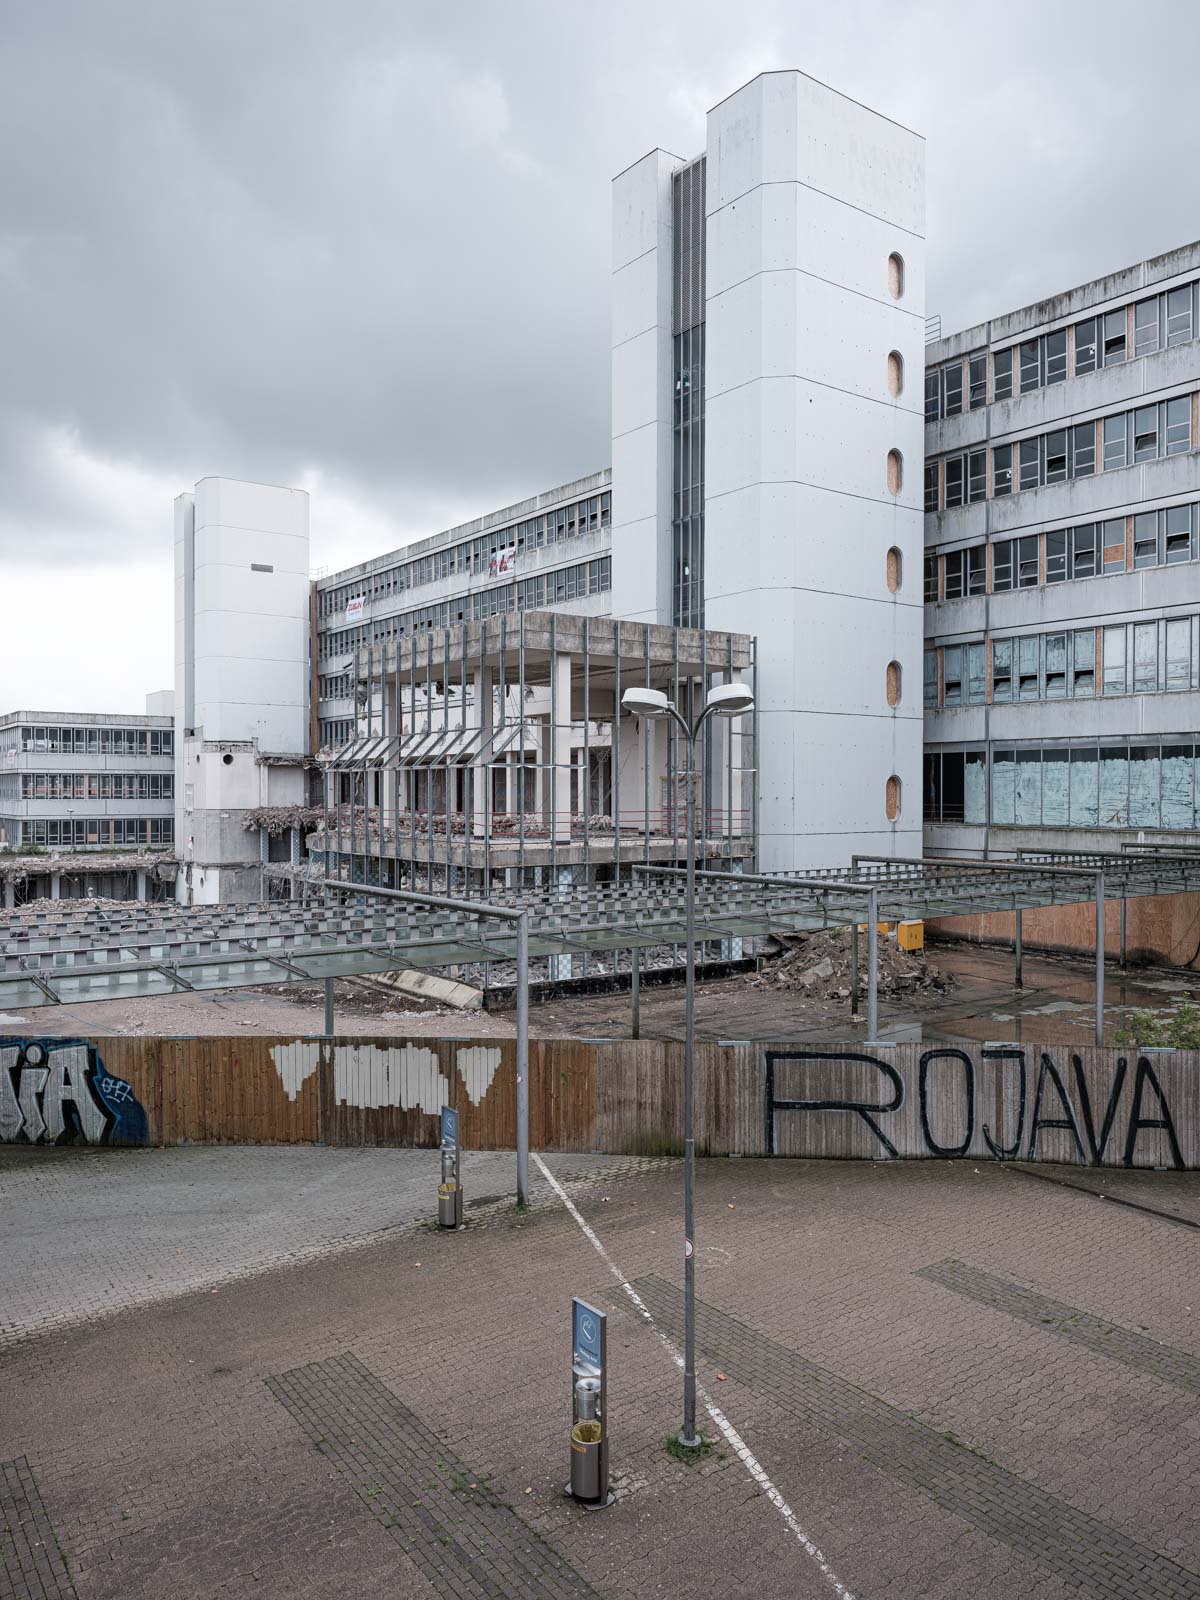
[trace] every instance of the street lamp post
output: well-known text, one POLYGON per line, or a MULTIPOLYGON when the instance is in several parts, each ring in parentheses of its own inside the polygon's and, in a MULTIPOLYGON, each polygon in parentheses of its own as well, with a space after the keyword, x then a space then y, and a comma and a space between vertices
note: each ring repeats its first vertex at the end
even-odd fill
POLYGON ((701 1441, 696 1429, 694 1169, 694 1003, 695 969, 694 921, 695 897, 695 803, 697 738, 704 723, 709 716, 738 717, 753 709, 753 696, 743 684, 731 683, 714 687, 690 726, 666 694, 647 686, 627 689, 622 698, 624 709, 637 716, 673 719, 683 734, 688 755, 686 774, 686 947, 684 1169, 685 1358, 684 1371, 684 1420, 678 1443, 687 1448, 697 1448, 701 1441))

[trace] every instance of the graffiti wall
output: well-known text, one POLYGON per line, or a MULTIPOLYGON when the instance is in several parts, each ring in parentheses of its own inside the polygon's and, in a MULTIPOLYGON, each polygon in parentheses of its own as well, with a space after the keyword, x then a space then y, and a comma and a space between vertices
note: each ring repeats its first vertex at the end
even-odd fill
POLYGON ((872 1159, 937 1158, 1182 1168, 1197 1165, 1198 1074, 1194 1058, 1175 1051, 1134 1054, 997 1045, 966 1048, 905 1046, 892 1050, 782 1047, 765 1052, 766 1147, 770 1154, 872 1159))
MULTIPOLYGON (((700 1154, 882 1160, 908 1159, 1026 1161, 1173 1169, 1200 1168, 1200 1055, 1189 1052, 1128 1053, 1030 1046, 703 1044, 695 1052, 695 1138, 700 1154)), ((516 1141, 516 1058, 512 1040, 142 1039, 0 1041, 0 1141, 45 1144, 280 1142, 437 1147, 441 1105, 457 1108, 461 1139, 467 1148, 513 1149, 516 1141)), ((532 1149, 669 1155, 683 1148, 684 1052, 681 1042, 531 1040, 529 1070, 530 1141, 532 1149)))
POLYGON ((58 1145, 77 1143, 95 1145, 146 1143, 148 1132, 146 1113, 128 1081, 107 1072, 98 1047, 85 1042, 20 1040, 0 1043, 0 1142, 58 1145))

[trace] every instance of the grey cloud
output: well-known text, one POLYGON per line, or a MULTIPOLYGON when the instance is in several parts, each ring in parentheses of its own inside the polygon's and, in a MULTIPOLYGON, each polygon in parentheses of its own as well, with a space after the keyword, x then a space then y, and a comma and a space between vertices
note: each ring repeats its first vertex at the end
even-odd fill
MULTIPOLYGON (((611 175, 657 143, 689 154, 703 144, 702 110, 762 66, 797 65, 924 132, 929 142, 930 305, 949 330, 1180 242, 1195 230, 1197 179, 1191 157, 1192 62, 1200 31, 1191 5, 1010 5, 921 5, 865 0, 839 8, 685 0, 663 6, 461 3, 455 6, 258 0, 253 4, 47 0, 4 9, 0 46, 0 559, 23 559, 30 549, 13 530, 38 530, 38 555, 71 558, 98 547, 87 509, 47 464, 43 429, 70 430, 86 453, 182 486, 210 470, 292 483, 315 469, 408 524, 430 502, 480 510, 608 462, 608 186, 611 175)), ((103 554, 133 557, 154 531, 105 512, 103 554)))

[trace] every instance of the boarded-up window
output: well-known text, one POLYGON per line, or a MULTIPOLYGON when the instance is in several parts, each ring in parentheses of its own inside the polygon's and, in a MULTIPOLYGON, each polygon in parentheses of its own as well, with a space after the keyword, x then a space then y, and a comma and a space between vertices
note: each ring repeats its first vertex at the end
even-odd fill
POLYGON ((899 662, 894 660, 888 663, 886 674, 886 691, 888 705, 893 708, 899 705, 901 697, 902 670, 899 662))
POLYGON ((902 554, 898 547, 891 547, 887 553, 887 585, 890 592, 895 593, 901 588, 902 580, 902 554))
POLYGON ((901 780, 897 775, 892 775, 887 779, 885 801, 887 819, 892 822, 898 820, 901 810, 901 780))
POLYGON ((889 292, 894 299, 899 299, 904 293, 904 264, 903 259, 898 253, 894 252, 888 256, 888 284, 889 292))
POLYGON ((887 360, 887 375, 889 392, 893 397, 897 397, 901 394, 903 387, 903 359, 898 351, 893 350, 889 354, 887 360))
POLYGON ((903 466, 901 453, 894 448, 888 451, 887 462, 887 485, 890 493, 897 496, 901 491, 903 480, 903 466))

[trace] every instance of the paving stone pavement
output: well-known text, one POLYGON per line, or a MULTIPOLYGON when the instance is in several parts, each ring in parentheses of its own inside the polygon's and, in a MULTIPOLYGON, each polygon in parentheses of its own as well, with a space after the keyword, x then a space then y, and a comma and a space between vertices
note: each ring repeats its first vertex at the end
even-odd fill
POLYGON ((533 1600, 595 1600, 595 1592, 538 1536, 408 1408, 355 1357, 344 1354, 267 1379, 268 1388, 283 1403, 320 1452, 335 1462, 370 1510, 389 1531, 439 1595, 484 1600, 517 1593, 533 1600))
POLYGON ((40 1494, 27 1460, 23 1458, 0 1463, 0 1600, 36 1595, 51 1600, 75 1600, 75 1592, 53 1528, 45 1511, 40 1494))
MULTIPOLYGON (((0 1146, 0 1349, 36 1331, 61 1328, 202 1288, 212 1288, 284 1265, 371 1245, 391 1231, 427 1225, 435 1211, 440 1158, 435 1150, 249 1146, 48 1150, 0 1146)), ((505 1214, 515 1201, 515 1156, 509 1152, 472 1152, 462 1157, 467 1216, 473 1226, 505 1214)), ((570 1181, 602 1183, 610 1177, 653 1167, 653 1158, 574 1155, 558 1158, 570 1181)), ((535 1207, 558 1204, 550 1189, 531 1167, 530 1204, 535 1207)))
MULTIPOLYGON (((948 1511, 1023 1552, 1089 1595, 1111 1595, 1127 1600, 1151 1594, 1174 1600, 1200 1600, 1200 1576, 1074 1509, 1039 1486, 1015 1476, 949 1434, 939 1432, 699 1299, 696 1304, 697 1348, 733 1376, 845 1442, 866 1461, 924 1493, 948 1511)), ((653 1276, 636 1280, 634 1286, 658 1323, 677 1341, 683 1336, 683 1294, 675 1286, 653 1276)))
MULTIPOLYGON (((460 1469, 512 1514, 506 1534, 545 1554, 545 1570, 606 1600, 753 1595, 830 1600, 833 1588, 721 1437, 699 1463, 676 1462, 663 1445, 680 1424, 681 1374, 569 1214, 547 1199, 522 1216, 498 1202, 487 1223, 454 1235, 398 1219, 402 1153, 262 1150, 178 1153, 239 1157, 242 1176, 218 1208, 192 1187, 198 1233, 220 1221, 240 1274, 210 1285, 204 1259, 156 1299, 143 1299, 144 1260, 171 1257, 187 1236, 189 1173, 235 1169, 132 1161, 103 1169, 71 1152, 34 1161, 57 1199, 36 1227, 45 1315, 0 1353, 0 1462, 26 1462, 79 1600, 221 1600, 248 1595, 469 1600, 473 1577, 460 1558, 419 1562, 404 1548, 403 1507, 404 1451, 447 1463, 437 1493, 443 1511, 460 1469), (569 1297, 576 1293, 608 1309, 614 1506, 591 1516, 562 1496, 569 1465, 569 1297), (354 1374, 344 1414, 372 1419, 368 1453, 325 1454, 269 1384, 299 1370, 354 1374), (96 1304, 87 1321, 59 1321, 77 1279, 96 1304), (309 1230, 321 1233, 321 1254, 289 1259, 309 1230), (383 1222, 369 1201, 377 1186, 391 1193, 383 1222), (356 1168, 343 1154, 382 1158, 356 1168), (111 1297, 94 1299, 106 1271, 111 1297)), ((748 1344, 719 1357, 702 1342, 699 1376, 856 1600, 1060 1600, 1128 1594, 1131 1570, 1148 1596, 1195 1594, 1200 1562, 1200 1397, 1145 1363, 1120 1362, 1056 1330, 919 1274, 949 1259, 1135 1337, 1200 1360, 1195 1235, 1170 1222, 970 1162, 873 1164, 703 1160, 697 1165, 697 1279, 707 1315, 738 1323, 748 1344)), ((626 1279, 681 1280, 679 1165, 546 1157, 626 1279)), ((483 1567, 498 1594, 523 1596, 525 1579, 483 1567)), ((0 1297, 22 1272, 0 1251, 0 1297)), ((57 1594, 22 1581, 12 1600, 57 1594)), ((0 1225, 19 1248, 23 1231, 5 1210, 0 1225)), ((428 1203, 417 1166, 410 1212, 428 1203)), ((480 1172, 475 1194, 504 1194, 480 1172)))
POLYGON ((1094 1352, 1194 1394, 1200 1394, 1200 1358, 1093 1315, 1058 1300, 1025 1289, 989 1272, 950 1259, 922 1269, 917 1276, 1044 1329, 1094 1352))

